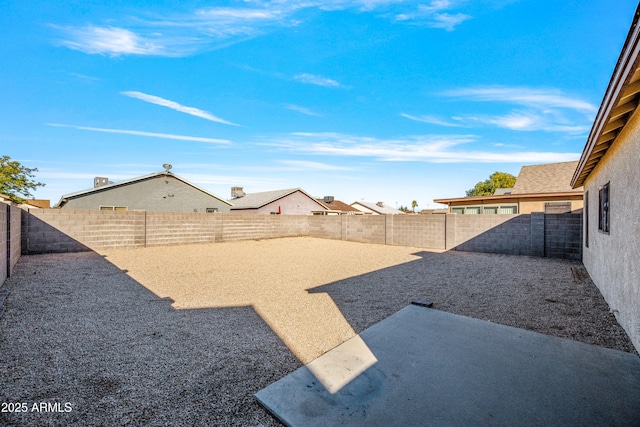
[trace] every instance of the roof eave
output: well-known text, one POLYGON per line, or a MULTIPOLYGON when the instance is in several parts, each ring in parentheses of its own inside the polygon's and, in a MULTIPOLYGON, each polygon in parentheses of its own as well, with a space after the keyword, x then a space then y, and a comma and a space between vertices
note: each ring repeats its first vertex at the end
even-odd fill
POLYGON ((544 198, 553 197, 570 197, 583 195, 583 191, 569 191, 565 192, 558 192, 536 193, 526 193, 484 196, 477 196, 457 198, 434 199, 434 203, 448 204, 448 203, 465 201, 469 202, 489 200, 522 199, 544 198))
POLYGON ((640 4, 635 13, 631 28, 628 34, 610 80, 602 102, 598 111, 577 167, 570 183, 574 189, 584 185, 585 180, 617 138, 617 136, 637 108, 640 91, 640 85, 634 87, 631 91, 627 91, 631 79, 639 68, 640 36, 640 27, 638 23, 640 15, 640 4), (606 133, 616 132, 612 138, 601 141, 606 127, 612 127, 606 133), (618 107, 622 108, 628 104, 631 104, 621 117, 614 113, 618 107), (624 99, 623 105, 619 102, 624 99))

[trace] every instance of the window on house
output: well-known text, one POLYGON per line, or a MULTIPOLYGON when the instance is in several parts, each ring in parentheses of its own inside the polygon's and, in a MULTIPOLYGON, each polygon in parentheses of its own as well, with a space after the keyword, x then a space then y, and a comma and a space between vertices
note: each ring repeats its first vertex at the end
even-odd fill
POLYGON ((127 207, 119 206, 100 206, 100 210, 107 211, 127 211, 128 209, 127 207))
POLYGON ((480 214, 481 212, 481 207, 467 207, 465 210, 465 214, 480 214))
POLYGON ((545 214, 554 214, 571 213, 571 202, 546 202, 544 209, 545 214))
POLYGON ((586 191, 584 197, 584 227, 585 245, 588 249, 589 245, 589 193, 590 192, 586 191))
POLYGON ((497 214, 498 210, 498 207, 484 207, 483 212, 485 214, 497 214))
POLYGON ((497 213, 500 214, 516 214, 518 213, 518 209, 516 205, 512 205, 514 206, 500 206, 497 213))
POLYGON ((599 221, 598 226, 599 230, 605 233, 609 233, 610 229, 610 196, 609 183, 607 183, 599 189, 599 221))
POLYGON ((206 208, 206 213, 213 213, 218 212, 218 209, 216 208, 206 208))
POLYGON ((455 208, 452 207, 451 209, 451 213, 458 214, 464 214, 464 208, 457 207, 455 208))

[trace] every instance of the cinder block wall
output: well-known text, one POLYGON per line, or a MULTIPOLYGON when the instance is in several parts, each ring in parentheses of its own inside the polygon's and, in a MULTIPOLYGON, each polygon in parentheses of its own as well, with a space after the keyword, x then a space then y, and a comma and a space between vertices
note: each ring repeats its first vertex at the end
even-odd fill
POLYGON ((380 244, 386 244, 386 222, 385 215, 346 215, 336 217, 342 220, 343 235, 342 239, 356 242, 380 244))
POLYGON ((324 238, 328 239, 339 240, 343 240, 342 225, 344 216, 321 216, 312 216, 308 218, 308 232, 310 237, 324 238))
POLYGON ((14 268, 21 254, 21 209, 4 203, 0 203, 0 285, 2 285, 7 278, 11 276, 14 268))
POLYGON ((31 209, 23 213, 22 230, 23 236, 22 240, 23 252, 28 254, 58 252, 74 252, 119 247, 132 247, 144 245, 145 237, 145 212, 127 211, 123 212, 79 210, 39 209, 31 209))
POLYGON ((8 214, 8 209, 4 206, 9 206, 2 203, 0 203, 0 285, 2 285, 9 275, 9 272, 7 266, 7 262, 9 254, 7 251, 7 237, 8 214))
POLYGON ((424 248, 439 249, 445 249, 445 237, 446 215, 391 215, 387 217, 387 244, 402 246, 412 246, 424 248))
POLYGON ((293 237, 310 236, 310 225, 309 220, 312 216, 302 215, 268 215, 271 223, 271 228, 272 238, 283 237, 293 237))
POLYGON ((271 237, 271 215, 245 214, 236 214, 228 215, 222 214, 222 232, 220 241, 232 241, 258 239, 265 239, 271 237))
POLYGON ((464 251, 510 254, 519 255, 531 255, 530 215, 482 214, 484 215, 461 215, 457 217, 455 231, 450 234, 454 236, 453 242, 449 242, 454 249, 464 251))
POLYGON ((447 215, 447 249, 465 251, 522 255, 539 256, 580 260, 582 256, 582 214, 556 214, 531 213, 533 214, 502 215, 447 215))
POLYGON ((21 217, 22 209, 15 206, 10 206, 10 219, 9 236, 6 236, 9 240, 8 248, 10 260, 8 267, 9 269, 8 274, 9 278, 13 272, 13 270, 21 255, 21 217))
POLYGON ((548 257, 578 259, 582 259, 582 216, 575 214, 560 214, 556 215, 544 215, 544 255, 548 257))
POLYGON ((454 250, 581 259, 581 214, 545 215, 541 213, 514 215, 412 215, 379 216, 375 215, 351 216, 330 216, 205 213, 81 211, 67 210, 33 210, 23 215, 23 253, 65 252, 120 247, 215 242, 305 236, 368 243, 419 247, 429 249, 454 250))
POLYGON ((136 246, 144 246, 145 242, 147 246, 158 245, 183 244, 194 243, 212 243, 216 241, 217 222, 219 222, 222 214, 183 213, 165 212, 142 212, 145 214, 144 218, 144 222, 146 233, 140 241, 136 243, 136 246))

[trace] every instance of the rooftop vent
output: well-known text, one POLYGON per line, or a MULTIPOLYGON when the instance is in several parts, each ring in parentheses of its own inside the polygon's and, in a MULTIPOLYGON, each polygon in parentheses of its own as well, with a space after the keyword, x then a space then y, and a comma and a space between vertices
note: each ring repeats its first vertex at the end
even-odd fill
POLYGON ((234 198, 240 198, 244 196, 245 196, 246 193, 243 191, 243 187, 232 187, 231 190, 231 197, 234 198))
POLYGON ((380 201, 381 202, 377 202, 376 205, 380 207, 384 207, 384 202, 380 201))
POLYGON ((324 196, 324 198, 323 199, 325 203, 332 203, 334 200, 334 196, 324 196))
POLYGON ((109 181, 107 177, 95 177, 94 180, 94 188, 96 188, 109 184, 109 181))

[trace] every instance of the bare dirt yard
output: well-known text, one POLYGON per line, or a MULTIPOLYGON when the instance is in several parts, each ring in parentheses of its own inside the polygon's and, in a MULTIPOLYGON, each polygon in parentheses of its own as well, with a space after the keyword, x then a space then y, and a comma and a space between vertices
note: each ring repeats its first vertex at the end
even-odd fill
POLYGON ((636 352, 581 263, 563 260, 460 252, 431 253, 422 249, 307 238, 281 239, 163 247, 83 253, 22 256, 13 275, 2 287, 9 292, 0 323, 0 401, 8 411, 0 412, 0 425, 13 426, 51 425, 112 425, 153 426, 176 425, 266 426, 279 425, 253 398, 254 393, 404 307, 414 299, 430 299, 436 309, 629 352, 636 352))

